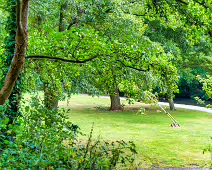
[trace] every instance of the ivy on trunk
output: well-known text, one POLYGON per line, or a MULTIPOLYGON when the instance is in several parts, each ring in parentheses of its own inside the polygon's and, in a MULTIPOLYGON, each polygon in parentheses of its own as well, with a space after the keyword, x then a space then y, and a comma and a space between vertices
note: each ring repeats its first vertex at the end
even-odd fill
POLYGON ((23 1, 18 0, 17 2, 16 9, 16 24, 17 28, 16 33, 16 49, 15 54, 12 61, 11 66, 8 72, 2 88, 0 92, 0 105, 3 105, 9 97, 12 92, 13 89, 20 73, 23 68, 24 64, 25 64, 26 52, 28 41, 27 27, 28 23, 28 16, 29 4, 29 0, 21 0, 23 1))

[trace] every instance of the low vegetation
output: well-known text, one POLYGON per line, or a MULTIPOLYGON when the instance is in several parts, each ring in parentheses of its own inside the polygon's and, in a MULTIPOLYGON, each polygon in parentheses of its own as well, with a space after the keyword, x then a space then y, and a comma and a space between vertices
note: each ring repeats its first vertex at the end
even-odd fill
POLYGON ((55 169, 59 169, 63 170, 68 169, 72 170, 81 169, 111 169, 127 167, 132 167, 135 159, 136 150, 135 149, 135 144, 131 141, 116 140, 116 141, 93 139, 93 128, 91 128, 88 137, 85 137, 83 141, 77 139, 84 137, 83 133, 79 130, 78 126, 73 124, 67 120, 66 111, 65 109, 51 110, 46 109, 39 100, 34 99, 32 102, 28 103, 21 109, 22 115, 17 118, 11 126, 7 126, 9 119, 4 114, 6 107, 0 107, 0 159, 0 169, 45 169, 50 170, 55 169))

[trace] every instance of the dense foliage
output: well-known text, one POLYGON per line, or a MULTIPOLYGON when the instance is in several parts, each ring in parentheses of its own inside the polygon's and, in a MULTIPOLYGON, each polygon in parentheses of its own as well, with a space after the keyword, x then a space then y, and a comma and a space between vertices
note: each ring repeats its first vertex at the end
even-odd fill
POLYGON ((0 168, 7 169, 11 169, 15 168, 20 169, 58 169, 56 168, 65 169, 112 169, 116 166, 133 166, 134 154, 136 154, 134 142, 127 143, 121 140, 114 142, 95 140, 92 137, 92 129, 87 141, 80 141, 77 139, 83 135, 79 130, 79 127, 70 123, 65 115, 66 110, 49 110, 44 107, 37 98, 35 98, 29 105, 28 101, 22 109, 22 115, 15 121, 13 125, 10 125, 10 129, 5 128, 9 119, 3 115, 4 109, 1 105, 0 132, 7 130, 6 135, 11 136, 17 133, 15 141, 8 140, 8 138, 0 134, 0 168))
POLYGON ((38 1, 20 0, 8 2, 1 0, 0 13, 1 21, 0 32, 3 38, 0 42, 0 69, 1 88, 0 95, 0 102, 2 106, 9 97, 8 103, 1 107, 0 147, 1 161, 1 168, 7 168, 14 167, 29 168, 34 165, 38 168, 66 168, 111 169, 118 163, 133 162, 130 156, 136 152, 132 141, 129 146, 123 141, 108 143, 99 141, 91 142, 92 132, 85 146, 76 141, 77 127, 66 121, 64 113, 58 110, 58 101, 64 99, 74 93, 85 92, 94 95, 107 93, 111 99, 111 105, 110 110, 119 110, 123 108, 120 106, 119 91, 123 91, 127 97, 142 100, 147 98, 146 94, 166 97, 170 104, 170 109, 174 110, 173 97, 179 90, 182 94, 186 93, 190 96, 198 95, 201 97, 205 96, 211 98, 211 78, 204 75, 211 74, 211 27, 212 23, 211 2, 195 0, 188 1, 176 0, 146 0, 142 1, 116 0, 93 0, 83 1, 79 0, 71 1, 66 0, 48 1, 44 0, 38 1), (43 91, 44 95, 41 101, 37 95, 27 103, 25 97, 21 97, 21 92, 30 93, 34 91, 43 91), (130 149, 130 155, 124 156, 123 149, 130 149), (202 75, 201 81, 197 82, 196 75, 202 75), (21 83, 17 81, 22 70, 21 83), (202 86, 205 93, 199 90, 202 86), (22 115, 18 116, 21 110, 22 115))

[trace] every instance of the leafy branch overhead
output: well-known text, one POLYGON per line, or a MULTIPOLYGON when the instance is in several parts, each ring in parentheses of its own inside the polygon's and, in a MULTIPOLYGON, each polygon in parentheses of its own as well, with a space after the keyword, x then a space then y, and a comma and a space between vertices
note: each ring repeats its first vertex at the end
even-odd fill
MULTIPOLYGON (((165 28, 170 28, 174 32, 178 29, 182 30, 187 43, 192 49, 195 45, 203 40, 208 42, 211 31, 211 3, 207 1, 191 0, 193 1, 179 0, 173 0, 169 1, 165 0, 141 1, 112 1, 108 0, 102 1, 44 1, 40 2, 36 1, 31 1, 31 11, 29 32, 29 39, 27 32, 28 8, 29 0, 18 1, 17 10, 17 33, 16 52, 13 62, 21 62, 17 65, 12 65, 0 94, 1 96, 1 105, 5 102, 13 87, 19 73, 22 69, 26 58, 28 61, 25 69, 34 67, 37 73, 45 75, 41 70, 48 66, 48 73, 53 74, 55 62, 46 64, 45 61, 59 61, 69 63, 79 63, 91 62, 91 66, 95 62, 105 68, 118 68, 122 67, 141 71, 153 73, 166 82, 172 81, 168 86, 176 86, 172 89, 176 89, 177 73, 174 61, 178 61, 178 49, 186 48, 170 41, 167 42, 177 48, 167 50, 167 45, 163 42, 153 38, 147 33, 150 25, 155 29, 157 25, 151 25, 153 22, 157 21, 165 28), (11 74, 14 67, 18 68, 13 76, 11 74), (37 61, 41 67, 37 69, 37 61), (26 50, 28 46, 27 55, 26 57, 26 50), (203 35, 207 38, 202 39, 203 35)), ((67 73, 71 66, 63 66, 57 70, 61 70, 56 74, 50 76, 56 82, 61 79, 59 73, 67 73)))
POLYGON ((81 63, 85 63, 89 61, 91 61, 99 56, 95 56, 91 58, 82 60, 71 60, 62 58, 47 56, 38 56, 34 55, 32 56, 26 56, 26 59, 48 59, 48 61, 60 61, 70 63, 76 63, 80 64, 81 63))

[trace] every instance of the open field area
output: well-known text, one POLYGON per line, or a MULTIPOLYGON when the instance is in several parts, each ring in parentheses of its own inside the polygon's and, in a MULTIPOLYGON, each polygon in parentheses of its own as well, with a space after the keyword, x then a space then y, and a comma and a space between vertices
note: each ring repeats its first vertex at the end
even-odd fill
POLYGON ((211 158, 209 153, 203 154, 203 149, 207 147, 211 143, 212 129, 212 115, 207 113, 180 109, 171 113, 181 126, 180 128, 174 128, 170 127, 171 122, 168 117, 162 112, 158 112, 158 109, 154 108, 150 108, 144 115, 140 114, 135 114, 140 107, 149 107, 137 102, 135 105, 128 105, 125 100, 125 109, 121 112, 113 112, 107 111, 107 107, 109 107, 109 99, 105 98, 100 98, 81 95, 74 95, 69 101, 68 107, 66 102, 60 102, 60 107, 63 107, 71 109, 68 115, 73 123, 79 125, 82 131, 83 132, 88 134, 94 122, 94 137, 99 138, 99 134, 102 140, 120 140, 122 139, 126 141, 133 140, 137 146, 138 156, 137 154, 136 162, 139 166, 145 168, 155 167, 194 168, 198 168, 209 167, 211 162, 211 158))

